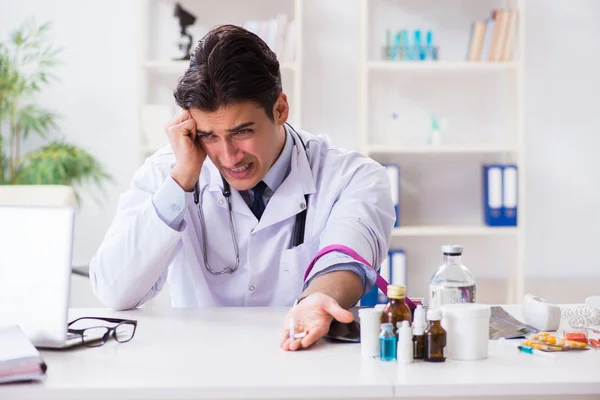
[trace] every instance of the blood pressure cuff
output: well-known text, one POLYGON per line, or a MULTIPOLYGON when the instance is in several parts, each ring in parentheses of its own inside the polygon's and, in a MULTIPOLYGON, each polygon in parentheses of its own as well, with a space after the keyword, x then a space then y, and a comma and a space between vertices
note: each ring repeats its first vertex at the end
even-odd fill
MULTIPOLYGON (((349 256, 355 260, 372 268, 374 267, 356 252, 347 246, 339 245, 330 245, 319 251, 309 265, 304 275, 304 280, 305 282, 315 264, 321 257, 330 252, 341 252, 349 256)), ((375 284, 387 297, 387 288, 389 284, 374 268, 377 276, 375 284)), ((416 304, 407 297, 406 298, 406 303, 412 311, 416 308, 416 304)))

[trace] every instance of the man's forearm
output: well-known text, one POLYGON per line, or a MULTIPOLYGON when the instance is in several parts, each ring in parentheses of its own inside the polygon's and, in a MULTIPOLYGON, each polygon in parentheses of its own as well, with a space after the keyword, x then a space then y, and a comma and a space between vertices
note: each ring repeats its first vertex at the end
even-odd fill
POLYGON ((359 275, 351 271, 342 270, 325 273, 313 279, 308 287, 304 291, 301 297, 305 297, 313 293, 319 292, 327 295, 335 299, 342 308, 348 309, 356 304, 358 300, 362 297, 363 291, 363 282, 359 275))

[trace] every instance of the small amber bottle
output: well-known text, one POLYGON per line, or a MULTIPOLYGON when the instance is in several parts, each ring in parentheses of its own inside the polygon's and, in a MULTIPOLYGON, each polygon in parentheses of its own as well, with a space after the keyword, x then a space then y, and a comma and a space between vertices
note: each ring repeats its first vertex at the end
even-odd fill
POLYGON ((424 357, 425 339, 424 335, 425 325, 425 315, 423 307, 421 304, 418 304, 413 314, 413 322, 412 326, 413 330, 413 358, 422 360, 424 357))
POLYGON ((381 323, 392 323, 394 327, 394 333, 397 333, 397 323, 405 320, 411 323, 412 317, 411 311, 405 301, 405 296, 406 290, 405 286, 399 285, 388 285, 387 292, 387 296, 389 300, 382 313, 381 319, 381 323))
POLYGON ((441 311, 437 309, 427 311, 427 317, 429 324, 424 332, 425 342, 425 349, 424 360, 431 362, 444 362, 446 358, 445 356, 446 338, 446 332, 441 325, 441 311))

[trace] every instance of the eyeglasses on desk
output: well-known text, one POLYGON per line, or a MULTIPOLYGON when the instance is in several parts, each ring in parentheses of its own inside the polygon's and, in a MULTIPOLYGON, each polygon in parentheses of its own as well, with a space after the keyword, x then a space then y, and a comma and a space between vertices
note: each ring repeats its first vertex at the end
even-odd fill
POLYGON ((80 317, 68 323, 68 333, 75 334, 81 337, 83 345, 89 347, 99 347, 105 344, 111 336, 119 343, 125 343, 131 340, 135 334, 138 321, 125 319, 96 317, 80 317), (107 327, 107 323, 113 325, 107 327))

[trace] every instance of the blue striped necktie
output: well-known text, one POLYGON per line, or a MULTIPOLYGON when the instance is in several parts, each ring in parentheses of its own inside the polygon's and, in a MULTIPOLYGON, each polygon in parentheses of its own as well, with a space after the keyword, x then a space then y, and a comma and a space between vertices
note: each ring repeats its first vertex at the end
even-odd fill
POLYGON ((259 221, 265 209, 265 205, 263 199, 263 195, 267 187, 267 185, 263 181, 259 181, 253 189, 254 196, 252 205, 250 206, 251 210, 259 221))

